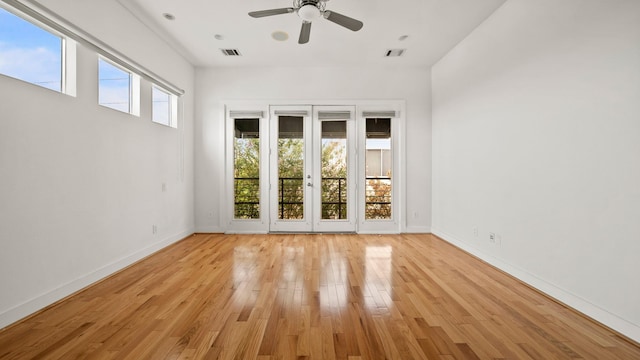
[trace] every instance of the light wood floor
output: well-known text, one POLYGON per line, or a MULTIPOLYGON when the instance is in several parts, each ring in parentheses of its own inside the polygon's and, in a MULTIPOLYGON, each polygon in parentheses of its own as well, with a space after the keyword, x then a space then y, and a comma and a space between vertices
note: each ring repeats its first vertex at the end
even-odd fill
POLYGON ((430 235, 194 235, 0 333, 0 359, 75 359, 79 358, 114 359, 506 359, 640 359, 640 348, 608 330, 556 303, 489 266, 430 235))

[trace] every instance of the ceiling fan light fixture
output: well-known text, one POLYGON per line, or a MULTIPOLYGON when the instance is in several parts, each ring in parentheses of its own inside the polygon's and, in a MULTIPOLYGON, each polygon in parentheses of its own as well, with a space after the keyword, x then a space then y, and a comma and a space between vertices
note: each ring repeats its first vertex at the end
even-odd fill
POLYGON ((320 9, 316 6, 311 4, 308 4, 303 6, 298 9, 298 16, 305 21, 310 22, 317 19, 321 17, 321 13, 320 9))

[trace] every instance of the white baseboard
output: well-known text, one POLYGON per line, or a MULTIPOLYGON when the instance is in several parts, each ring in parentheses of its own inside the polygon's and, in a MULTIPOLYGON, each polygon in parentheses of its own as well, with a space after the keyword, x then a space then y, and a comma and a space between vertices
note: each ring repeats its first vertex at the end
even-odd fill
POLYGON ((363 230, 365 231, 357 231, 357 234, 366 235, 383 235, 381 234, 387 235, 400 234, 400 232, 395 230, 385 231, 367 230, 363 230))
POLYGON ((243 231, 237 230, 231 230, 229 231, 224 232, 224 234, 230 234, 243 235, 262 234, 262 235, 270 233, 267 231, 261 231, 241 230, 243 231))
POLYGON ((172 244, 194 233, 190 230, 169 237, 164 239, 134 253, 99 268, 92 272, 77 279, 62 285, 53 290, 35 297, 0 313, 0 329, 1 329, 50 305, 94 283, 172 244))
POLYGON ((404 233, 431 233, 431 228, 426 226, 406 226, 404 230, 404 233))
POLYGON ((223 233, 226 231, 225 230, 218 226, 199 226, 201 227, 196 227, 195 232, 196 233, 223 233))
POLYGON ((513 266, 506 262, 491 255, 487 254, 479 249, 446 233, 435 229, 431 229, 433 234, 461 249, 477 257, 527 284, 566 305, 624 335, 637 342, 640 342, 640 326, 630 322, 566 290, 558 287, 540 278, 529 272, 513 266))

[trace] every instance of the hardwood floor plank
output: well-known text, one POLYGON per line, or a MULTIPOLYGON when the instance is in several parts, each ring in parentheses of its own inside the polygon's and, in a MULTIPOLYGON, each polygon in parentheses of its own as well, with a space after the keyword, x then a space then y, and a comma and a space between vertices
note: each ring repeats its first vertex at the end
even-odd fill
POLYGON ((321 338, 322 351, 320 359, 327 359, 329 360, 336 359, 336 353, 334 337, 334 332, 332 326, 331 317, 322 317, 320 323, 321 323, 320 340, 321 338))
POLYGON ((421 234, 389 235, 315 234, 228 235, 197 234, 179 242, 39 313, 0 331, 0 359, 293 359, 640 359, 640 347, 634 343, 433 236, 421 234))

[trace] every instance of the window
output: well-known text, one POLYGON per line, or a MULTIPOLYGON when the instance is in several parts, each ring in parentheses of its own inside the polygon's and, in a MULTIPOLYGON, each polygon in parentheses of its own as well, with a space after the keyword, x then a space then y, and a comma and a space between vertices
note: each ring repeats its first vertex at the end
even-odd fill
POLYGON ((277 147, 278 155, 278 219, 283 220, 302 220, 305 216, 305 180, 304 176, 305 168, 305 116, 279 116, 277 147))
POLYGON ((385 118, 366 118, 366 141, 365 164, 365 219, 391 219, 392 201, 392 171, 391 140, 391 119, 385 118))
POLYGON ((154 85, 152 88, 152 121, 156 123, 177 128, 177 97, 159 87, 154 85))
POLYGON ((260 119, 234 119, 234 219, 260 219, 260 119))
POLYGON ((127 113, 139 115, 138 107, 139 89, 139 77, 131 72, 102 58, 99 58, 99 104, 103 106, 127 113))
POLYGON ((347 166, 348 160, 347 156, 348 152, 347 141, 347 120, 339 121, 321 121, 321 201, 322 219, 335 219, 344 220, 348 219, 347 214, 347 183, 348 170, 347 166))
POLYGON ((0 7, 0 73, 18 79, 59 92, 64 92, 63 74, 64 38, 54 34, 0 7))

